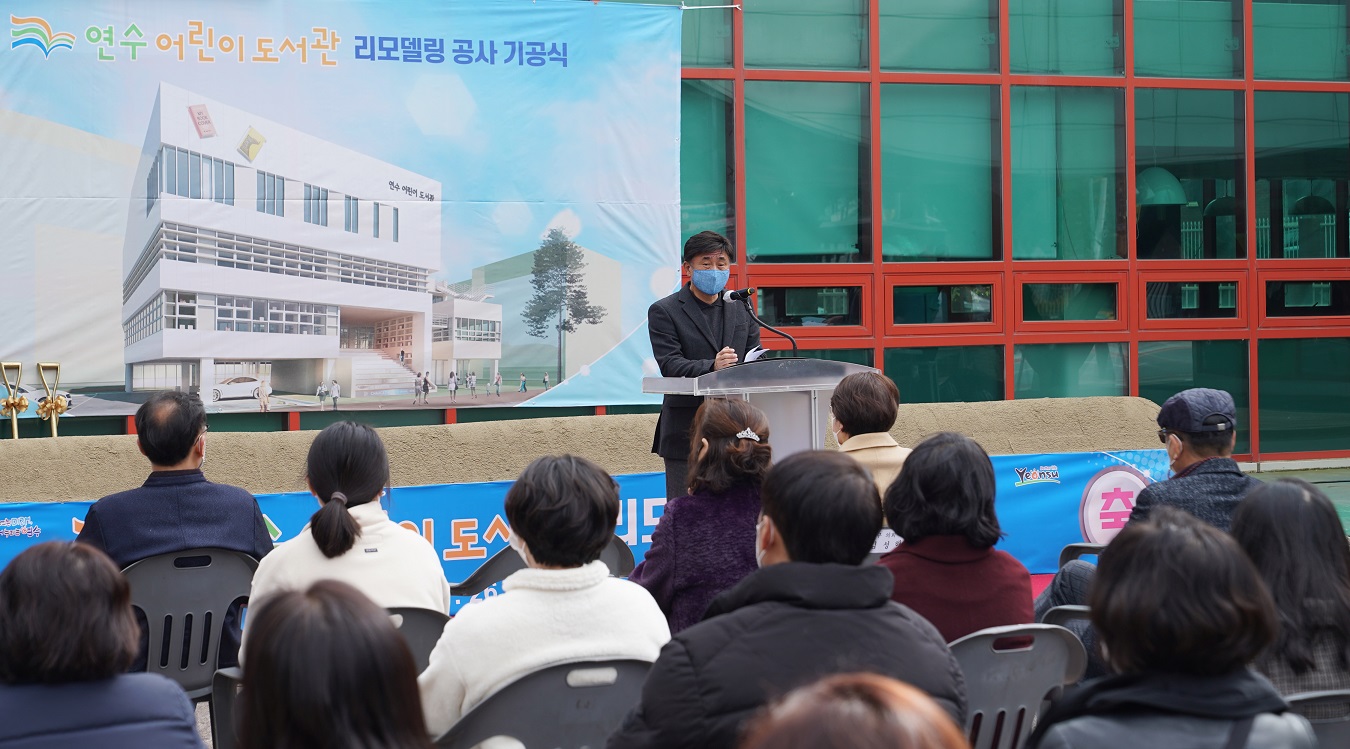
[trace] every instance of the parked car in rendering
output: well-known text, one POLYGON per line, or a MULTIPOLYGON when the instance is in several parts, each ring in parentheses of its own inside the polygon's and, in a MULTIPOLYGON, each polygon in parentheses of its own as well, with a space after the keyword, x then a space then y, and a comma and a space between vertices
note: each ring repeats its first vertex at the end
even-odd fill
MULTIPOLYGON (((224 399, 247 398, 259 399, 261 393, 262 383, 258 378, 247 376, 238 376, 223 380, 215 384, 210 390, 210 398, 213 403, 224 399)), ((271 394, 272 390, 269 385, 267 392, 271 394)))

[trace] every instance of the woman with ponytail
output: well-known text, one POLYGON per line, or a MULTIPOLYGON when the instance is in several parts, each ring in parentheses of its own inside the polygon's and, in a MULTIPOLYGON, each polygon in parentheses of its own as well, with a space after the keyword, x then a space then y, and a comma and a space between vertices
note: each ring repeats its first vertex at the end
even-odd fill
POLYGON ((376 432, 368 426, 349 421, 333 423, 318 434, 309 450, 306 468, 306 483, 320 505, 301 534, 275 547, 255 572, 250 597, 254 601, 280 590, 304 590, 320 579, 340 580, 355 587, 382 608, 411 607, 448 612, 451 594, 435 549, 419 535, 390 520, 380 501, 389 483, 390 471, 385 447, 376 432))
POLYGON ((648 589, 666 615, 673 634, 701 620, 710 601, 757 568, 754 549, 757 522, 760 511, 760 485, 771 464, 768 419, 761 410, 745 401, 709 398, 698 408, 692 428, 688 495, 668 501, 643 562, 635 568, 629 579, 648 589))

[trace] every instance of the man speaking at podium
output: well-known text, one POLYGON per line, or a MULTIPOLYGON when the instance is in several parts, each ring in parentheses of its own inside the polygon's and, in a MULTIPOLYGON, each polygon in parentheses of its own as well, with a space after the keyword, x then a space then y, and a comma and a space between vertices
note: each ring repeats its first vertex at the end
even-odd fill
MULTIPOLYGON (((690 276, 691 281, 672 294, 652 304, 648 310, 649 333, 654 356, 663 377, 697 377, 738 363, 759 344, 759 327, 743 304, 725 300, 722 293, 728 281, 733 249, 727 238, 712 231, 704 231, 690 237, 684 245, 682 270, 690 276)), ((690 453, 689 434, 694 415, 703 398, 694 396, 665 395, 651 450, 664 459, 667 498, 687 495, 687 476, 690 453)))

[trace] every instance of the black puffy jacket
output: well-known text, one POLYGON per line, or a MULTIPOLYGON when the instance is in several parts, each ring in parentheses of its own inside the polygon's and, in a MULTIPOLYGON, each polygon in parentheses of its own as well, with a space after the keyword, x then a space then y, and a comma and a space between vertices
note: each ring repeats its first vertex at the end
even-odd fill
POLYGON ((703 621, 679 633, 663 649, 645 682, 641 701, 606 745, 611 749, 637 747, 729 749, 736 745, 743 723, 760 707, 794 688, 832 674, 865 671, 889 676, 909 683, 933 697, 961 726, 966 712, 966 690, 960 667, 935 627, 912 610, 889 599, 894 580, 886 568, 788 562, 760 569, 713 601, 703 621))

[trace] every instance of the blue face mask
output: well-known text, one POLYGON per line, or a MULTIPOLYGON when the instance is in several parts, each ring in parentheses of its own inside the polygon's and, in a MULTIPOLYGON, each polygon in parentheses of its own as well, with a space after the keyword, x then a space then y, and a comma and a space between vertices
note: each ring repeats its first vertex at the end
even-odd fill
POLYGON ((701 292, 708 295, 715 295, 724 289, 729 279, 729 269, 694 269, 691 274, 692 285, 701 292))

